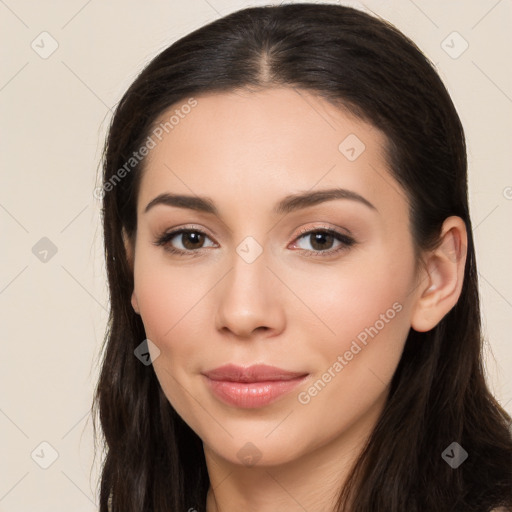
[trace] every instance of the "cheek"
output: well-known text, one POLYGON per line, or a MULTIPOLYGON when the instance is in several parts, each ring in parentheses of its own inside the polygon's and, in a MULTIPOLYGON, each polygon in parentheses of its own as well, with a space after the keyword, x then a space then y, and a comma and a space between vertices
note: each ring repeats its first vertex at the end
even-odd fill
MULTIPOLYGON (((329 269, 323 274, 316 273, 314 278, 302 280, 296 294, 304 298, 309 310, 305 315, 304 307, 300 309, 302 320, 297 320, 310 330, 310 338, 314 345, 315 351, 323 358, 349 350, 353 340, 359 340, 363 347, 366 340, 382 340, 381 345, 396 343, 401 344, 409 329, 410 290, 414 275, 413 260, 406 253, 400 261, 392 251, 388 251, 388 257, 384 251, 379 251, 379 258, 361 257, 349 262, 337 270, 329 269), (323 341, 318 342, 319 334, 323 341), (306 321, 309 317, 311 326, 306 321)), ((299 310, 294 315, 299 318, 299 310)))
POLYGON ((331 411, 333 422, 343 424, 350 422, 372 408, 374 403, 386 392, 400 359, 406 339, 410 329, 411 285, 414 281, 414 260, 411 253, 402 250, 399 259, 396 251, 382 251, 372 262, 362 258, 340 278, 331 282, 328 294, 316 293, 315 298, 326 322, 336 334, 326 337, 317 349, 322 351, 316 383, 302 394, 302 403, 310 404, 309 413, 315 411, 320 414, 327 409, 331 411))
POLYGON ((392 378, 397 368, 410 327, 406 280, 399 282, 390 275, 370 272, 363 278, 361 274, 331 284, 331 293, 326 295, 319 292, 314 296, 322 319, 334 333, 327 333, 320 338, 311 335, 309 353, 315 372, 313 378, 296 398, 305 415, 306 421, 313 428, 317 417, 325 418, 326 436, 335 436, 341 430, 345 430, 375 409, 377 403, 382 404, 392 378))
POLYGON ((135 291, 146 335, 159 349, 159 356, 153 360, 153 369, 167 398, 189 424, 194 424, 194 418, 201 412, 194 409, 194 404, 183 391, 183 385, 187 386, 189 376, 197 372, 197 354, 205 351, 201 344, 204 337, 205 315, 203 298, 208 290, 205 280, 195 280, 191 286, 190 274, 180 269, 157 264, 153 261, 144 262, 144 257, 139 257, 139 267, 135 267, 135 291))
POLYGON ((187 384, 189 376, 198 373, 197 355, 204 353, 205 325, 208 315, 205 309, 206 301, 202 301, 208 290, 207 281, 195 278, 191 283, 191 275, 182 269, 152 263, 144 264, 143 258, 139 259, 140 268, 135 267, 135 289, 141 317, 147 338, 158 347, 159 355, 153 361, 153 368, 166 396, 177 410, 188 411, 192 407, 182 390, 182 386, 187 384))
POLYGON ((201 310, 200 302, 208 290, 207 281, 196 276, 192 277, 185 268, 172 268, 167 265, 159 263, 157 258, 150 259, 141 255, 134 269, 135 285, 135 292, 142 320, 144 324, 147 336, 161 342, 179 337, 177 333, 183 325, 199 325, 197 321, 191 322, 191 318, 197 318, 201 310))

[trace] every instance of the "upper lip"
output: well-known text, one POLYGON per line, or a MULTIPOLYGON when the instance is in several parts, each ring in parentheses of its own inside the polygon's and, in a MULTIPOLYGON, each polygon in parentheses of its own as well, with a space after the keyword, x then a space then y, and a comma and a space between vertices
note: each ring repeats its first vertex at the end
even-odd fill
POLYGON ((243 382, 251 383, 252 382, 275 381, 284 381, 306 376, 308 372, 297 372, 289 371, 276 367, 262 364, 245 367, 239 366, 232 364, 228 364, 203 373, 212 380, 220 381, 243 382))

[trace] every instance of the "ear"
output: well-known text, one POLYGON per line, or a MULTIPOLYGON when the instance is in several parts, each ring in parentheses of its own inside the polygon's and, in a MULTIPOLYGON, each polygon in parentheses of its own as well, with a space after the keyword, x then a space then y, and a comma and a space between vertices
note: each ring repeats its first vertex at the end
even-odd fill
POLYGON ((459 299, 463 284, 467 247, 467 233, 464 221, 460 217, 452 216, 444 221, 440 234, 441 242, 437 248, 431 251, 424 257, 425 269, 418 291, 418 295, 411 318, 411 325, 414 330, 421 332, 425 332, 433 329, 455 305, 459 299))
MULTIPOLYGON (((126 232, 124 226, 122 229, 122 236, 126 254, 127 262, 130 269, 133 275, 134 269, 134 255, 135 251, 134 244, 126 232)), ((135 288, 132 293, 131 299, 131 303, 134 310, 137 314, 140 314, 137 298, 135 292, 135 288)))

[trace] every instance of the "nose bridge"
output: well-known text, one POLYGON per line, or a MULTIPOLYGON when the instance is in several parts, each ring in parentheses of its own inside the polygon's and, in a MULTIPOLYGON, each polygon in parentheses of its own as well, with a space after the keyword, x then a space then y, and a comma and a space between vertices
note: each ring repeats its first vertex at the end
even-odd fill
POLYGON ((231 269, 223 281, 219 296, 217 315, 218 328, 227 328, 238 335, 247 336, 255 329, 262 327, 277 329, 282 320, 273 275, 266 266, 270 264, 268 260, 269 250, 264 250, 263 246, 253 237, 248 236, 239 243, 230 261, 231 269))
POLYGON ((231 295, 241 304, 253 302, 256 303, 265 298, 262 296, 268 292, 267 287, 268 281, 271 275, 267 268, 268 262, 267 251, 265 251, 262 245, 253 237, 247 237, 236 246, 231 262, 232 269, 227 278, 227 284, 226 285, 229 289, 225 291, 231 295))

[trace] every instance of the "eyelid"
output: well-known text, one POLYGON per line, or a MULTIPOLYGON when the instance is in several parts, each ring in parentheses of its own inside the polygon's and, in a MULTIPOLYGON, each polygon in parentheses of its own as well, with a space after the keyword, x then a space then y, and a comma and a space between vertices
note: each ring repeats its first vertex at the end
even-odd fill
POLYGON ((194 225, 185 225, 167 229, 160 233, 162 234, 156 236, 156 240, 152 243, 157 246, 164 246, 164 249, 169 252, 181 255, 198 256, 207 248, 201 248, 194 250, 183 251, 185 250, 175 248, 171 246, 167 247, 173 238, 183 233, 190 232, 200 233, 214 242, 213 237, 208 234, 203 227, 201 227, 194 225))
POLYGON ((196 232, 204 235, 213 240, 215 237, 209 233, 204 227, 197 225, 191 224, 191 225, 188 224, 184 225, 179 225, 175 227, 165 229, 165 230, 161 231, 160 235, 157 235, 157 241, 162 238, 171 236, 175 236, 184 232, 196 232))
POLYGON ((320 226, 314 226, 301 229, 298 235, 294 239, 293 243, 296 244, 298 240, 308 235, 319 232, 329 234, 339 241, 341 245, 335 249, 329 249, 321 251, 313 251, 304 249, 300 249, 311 257, 324 257, 333 256, 342 251, 347 250, 358 243, 348 229, 343 229, 351 234, 343 233, 341 228, 333 228, 327 225, 322 225, 320 226))
POLYGON ((336 234, 348 238, 353 238, 351 231, 345 228, 337 227, 333 227, 327 224, 323 224, 318 226, 312 226, 305 228, 301 229, 296 237, 296 239, 305 234, 318 231, 327 231, 333 234, 336 234), (342 232, 345 231, 345 233, 342 232))

